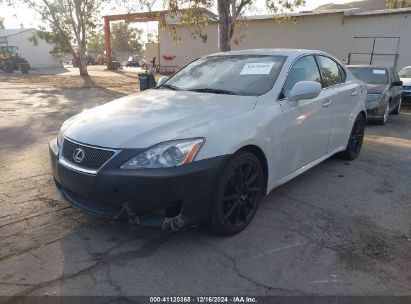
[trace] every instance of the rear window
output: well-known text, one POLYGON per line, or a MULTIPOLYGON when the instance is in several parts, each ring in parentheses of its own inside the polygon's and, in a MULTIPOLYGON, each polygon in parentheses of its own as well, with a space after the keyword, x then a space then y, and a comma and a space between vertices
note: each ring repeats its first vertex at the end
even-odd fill
POLYGON ((344 82, 343 76, 341 73, 341 69, 337 63, 333 60, 327 57, 322 56, 318 56, 323 83, 323 87, 325 87, 325 88, 340 84, 344 82))
POLYGON ((360 80, 366 83, 371 84, 387 84, 388 82, 388 71, 385 69, 369 67, 351 67, 349 68, 355 77, 360 80))

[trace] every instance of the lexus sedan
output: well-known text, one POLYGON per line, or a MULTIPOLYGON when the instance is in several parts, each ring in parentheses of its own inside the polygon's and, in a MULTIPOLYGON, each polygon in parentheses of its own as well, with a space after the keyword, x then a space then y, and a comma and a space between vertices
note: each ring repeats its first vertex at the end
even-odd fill
POLYGON ((81 113, 64 122, 57 138, 49 142, 52 171, 57 188, 68 202, 86 213, 110 219, 128 219, 142 225, 150 225, 173 231, 205 223, 215 232, 226 235, 238 233, 250 223, 254 216, 261 198, 276 187, 299 175, 337 153, 344 159, 353 160, 358 157, 362 146, 366 119, 366 86, 341 65, 339 61, 324 52, 304 50, 281 50, 262 49, 226 52, 208 55, 191 63, 169 78, 161 78, 156 88, 124 97, 81 113))
POLYGON ((411 98, 411 66, 403 68, 398 75, 403 83, 403 99, 406 100, 410 100, 411 98))
POLYGON ((384 125, 386 124, 390 114, 399 115, 401 107, 403 90, 402 87, 403 84, 399 77, 397 72, 393 68, 389 67, 361 66, 347 66, 356 78, 366 83, 368 91, 366 105, 368 117, 368 120, 384 125))

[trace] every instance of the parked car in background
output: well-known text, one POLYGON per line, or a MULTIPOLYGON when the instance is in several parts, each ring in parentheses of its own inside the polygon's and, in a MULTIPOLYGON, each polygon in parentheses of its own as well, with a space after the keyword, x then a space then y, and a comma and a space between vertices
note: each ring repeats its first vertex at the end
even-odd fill
POLYGON ((411 98, 411 66, 403 68, 398 75, 403 83, 403 99, 406 100, 410 100, 411 98))
POLYGON ((126 67, 139 67, 140 65, 139 61, 138 60, 137 56, 130 56, 126 64, 126 67))
POLYGON ((50 142, 50 154, 53 174, 57 187, 65 199, 84 212, 109 219, 133 219, 143 225, 157 225, 166 230, 178 230, 191 225, 206 224, 217 233, 228 235, 240 232, 250 223, 254 216, 261 198, 275 188, 299 175, 338 152, 343 159, 354 160, 359 156, 362 147, 366 120, 366 85, 358 80, 333 57, 323 52, 304 50, 276 50, 263 49, 236 51, 214 54, 197 59, 170 77, 161 78, 156 88, 137 93, 80 113, 64 122, 57 139, 50 142))
POLYGON ((351 71, 356 78, 366 83, 367 85, 367 100, 366 104, 368 120, 380 123, 381 124, 386 124, 390 114, 398 115, 400 113, 403 89, 402 88, 402 83, 397 73, 393 68, 389 67, 363 66, 348 66, 347 68, 351 71))

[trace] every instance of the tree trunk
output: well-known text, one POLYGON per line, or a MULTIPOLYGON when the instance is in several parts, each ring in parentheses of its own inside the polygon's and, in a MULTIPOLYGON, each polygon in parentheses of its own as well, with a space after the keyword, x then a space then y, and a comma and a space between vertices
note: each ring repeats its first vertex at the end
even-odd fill
POLYGON ((87 65, 86 49, 84 45, 81 43, 77 45, 79 46, 78 53, 79 71, 81 76, 88 76, 87 65))
POLYGON ((222 51, 231 51, 230 40, 231 19, 230 12, 230 0, 218 0, 218 14, 219 18, 218 31, 219 50, 222 51))

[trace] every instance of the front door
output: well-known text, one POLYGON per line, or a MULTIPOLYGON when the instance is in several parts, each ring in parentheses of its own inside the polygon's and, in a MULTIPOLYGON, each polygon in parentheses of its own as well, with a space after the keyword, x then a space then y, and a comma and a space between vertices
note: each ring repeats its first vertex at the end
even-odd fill
POLYGON ((321 83, 321 78, 319 69, 315 58, 311 55, 302 57, 296 61, 290 71, 280 96, 280 102, 283 112, 281 115, 282 127, 282 139, 279 170, 282 177, 292 172, 317 159, 326 153, 327 148, 331 132, 331 119, 329 107, 334 100, 323 91, 317 98, 295 102, 287 99, 292 89, 297 82, 304 81, 316 81, 321 83))

